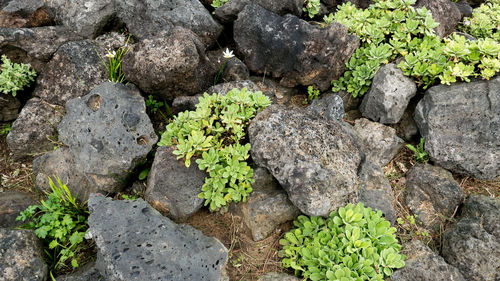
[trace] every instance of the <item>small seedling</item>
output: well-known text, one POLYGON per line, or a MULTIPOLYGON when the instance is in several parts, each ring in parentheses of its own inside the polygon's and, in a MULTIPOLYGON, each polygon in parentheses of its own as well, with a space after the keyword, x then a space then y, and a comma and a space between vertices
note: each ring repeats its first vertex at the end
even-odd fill
POLYGON ((415 148, 413 145, 409 144, 406 145, 407 148, 411 150, 414 154, 414 157, 416 161, 420 163, 424 163, 428 161, 429 159, 428 153, 425 151, 424 146, 425 139, 421 137, 420 142, 415 148))

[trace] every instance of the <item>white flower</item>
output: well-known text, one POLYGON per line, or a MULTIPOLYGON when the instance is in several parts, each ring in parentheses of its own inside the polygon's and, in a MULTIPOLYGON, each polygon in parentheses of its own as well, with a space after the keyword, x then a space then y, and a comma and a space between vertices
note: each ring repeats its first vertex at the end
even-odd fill
POLYGON ((226 49, 223 53, 223 57, 229 59, 233 57, 234 57, 233 51, 230 51, 227 47, 226 49))
POLYGON ((468 20, 466 20, 465 22, 464 20, 464 25, 468 26, 472 23, 468 20))
POLYGON ((111 52, 108 50, 107 54, 105 56, 109 58, 114 58, 116 56, 116 52, 115 51, 111 52))

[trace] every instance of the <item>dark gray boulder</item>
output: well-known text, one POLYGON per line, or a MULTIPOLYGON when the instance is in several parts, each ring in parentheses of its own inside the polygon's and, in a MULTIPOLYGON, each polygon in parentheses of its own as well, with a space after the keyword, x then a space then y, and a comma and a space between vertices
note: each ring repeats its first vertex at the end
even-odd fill
POLYGON ((250 92, 257 92, 262 90, 253 82, 249 80, 243 80, 241 81, 235 81, 224 83, 218 84, 209 88, 206 92, 209 94, 218 93, 224 95, 225 95, 230 91, 234 89, 238 89, 240 90, 244 88, 245 88, 250 92))
POLYGON ((413 213, 417 215, 416 220, 422 223, 424 227, 431 229, 438 230, 441 223, 445 223, 445 218, 451 217, 455 212, 457 207, 461 204, 464 197, 464 193, 460 186, 454 179, 451 173, 446 170, 439 167, 428 164, 420 164, 411 168, 406 175, 406 189, 404 195, 405 203, 413 213))
MULTIPOLYGON (((88 91, 100 84, 108 80, 108 74, 98 53, 99 51, 98 47, 91 40, 85 40, 66 43, 59 48, 50 61, 45 67, 37 82, 33 95, 36 96, 49 103, 64 106, 68 100, 86 95, 88 91)), ((100 55, 104 56, 104 52, 100 55)))
POLYGON ((460 1, 455 3, 456 7, 457 7, 461 14, 461 18, 468 17, 472 17, 473 9, 466 1, 460 1))
POLYGON ((277 181, 267 169, 262 167, 255 167, 253 170, 253 178, 254 182, 251 185, 253 190, 256 191, 279 190, 281 189, 277 181))
POLYGON ((247 67, 236 55, 231 58, 224 58, 224 52, 230 49, 226 48, 207 52, 207 56, 209 60, 219 72, 222 68, 224 66, 223 70, 217 82, 214 77, 213 83, 222 83, 234 81, 248 80, 250 76, 249 71, 247 67))
POLYGON ((6 122, 14 120, 17 118, 21 105, 20 101, 16 98, 10 95, 11 94, 4 95, 6 94, 2 94, 1 96, 0 94, 0 122, 6 122))
POLYGON ((15 62, 29 63, 35 70, 38 73, 42 72, 45 64, 49 61, 60 46, 66 43, 74 41, 83 40, 80 36, 66 28, 61 26, 46 26, 48 27, 30 28, 4 28, 0 27, 0 53, 5 54, 15 62))
POLYGON ((5 281, 43 281, 47 280, 48 269, 42 257, 42 249, 40 240, 37 238, 32 230, 13 230, 5 228, 0 228, 0 280, 5 281))
POLYGON ((415 7, 420 8, 425 6, 431 12, 434 20, 440 24, 435 28, 436 34, 443 38, 455 31, 462 17, 460 11, 457 7, 452 1, 448 0, 418 0, 415 7))
POLYGON ((414 240, 403 246, 402 252, 406 255, 405 266, 403 268, 396 270, 392 276, 392 281, 412 281, 416 280, 423 281, 433 281, 437 280, 444 281, 467 281, 458 270, 458 269, 446 263, 442 257, 436 254, 420 240, 414 240))
POLYGON ((254 241, 259 241, 266 238, 281 224, 295 219, 300 212, 289 200, 286 193, 282 190, 263 190, 259 191, 253 191, 246 202, 241 202, 236 205, 231 206, 233 213, 241 217, 250 230, 254 241))
POLYGON ((425 139, 425 150, 429 153, 430 159, 440 166, 453 172, 471 175, 480 179, 492 179, 500 176, 500 125, 500 77, 496 77, 488 81, 477 81, 469 83, 455 83, 450 86, 442 85, 435 86, 429 89, 422 100, 418 103, 415 113, 415 119, 421 134, 425 139))
POLYGON ((345 113, 344 110, 343 102, 342 98, 338 95, 334 94, 327 94, 318 99, 314 99, 307 109, 317 113, 327 119, 341 121, 343 118, 345 113))
POLYGON ((373 209, 382 211, 386 219, 392 223, 396 222, 396 212, 394 207, 394 203, 396 200, 389 181, 380 166, 376 164, 370 159, 365 159, 361 165, 358 173, 361 183, 361 187, 359 191, 359 201, 364 203, 364 205, 373 209))
POLYGON ((101 195, 92 194, 88 202, 90 213, 89 221, 90 231, 96 243, 98 250, 97 266, 103 275, 113 281, 168 280, 207 280, 219 281, 228 258, 228 251, 221 242, 214 238, 204 236, 201 232, 187 225, 178 225, 162 215, 141 199, 133 200, 120 200, 114 201, 101 195))
POLYGON ((331 81, 340 77, 345 68, 345 64, 359 45, 359 40, 356 36, 348 34, 346 27, 338 23, 334 23, 325 28, 310 24, 294 16, 289 14, 282 17, 265 9, 258 5, 249 2, 239 15, 234 24, 234 38, 239 52, 243 55, 245 63, 250 71, 281 78, 281 84, 288 87, 293 87, 297 85, 312 85, 317 89, 324 91, 328 89, 331 81))
POLYGON ((95 262, 91 262, 81 267, 80 267, 74 272, 61 276, 56 277, 56 281, 107 281, 107 279, 102 276, 99 271, 96 267, 95 262))
POLYGON ((7 228, 19 226, 24 223, 21 221, 16 221, 17 216, 29 206, 31 205, 35 205, 36 203, 33 198, 29 195, 25 193, 16 191, 6 191, 4 192, 0 192, 0 228, 7 228))
POLYGON ((217 69, 214 63, 210 63, 205 53, 205 48, 197 36, 189 30, 180 27, 174 29, 170 35, 164 35, 150 39, 146 39, 133 46, 129 53, 123 57, 123 71, 128 80, 134 83, 142 90, 150 94, 167 99, 172 99, 178 96, 198 94, 212 85, 217 69), (178 82, 183 80, 183 84, 178 82))
POLYGON ((198 197, 205 180, 207 173, 199 169, 197 164, 193 160, 189 169, 185 165, 184 160, 177 160, 177 157, 172 152, 175 148, 167 147, 159 147, 156 152, 154 161, 148 176, 147 187, 145 194, 145 199, 149 204, 162 213, 175 220, 182 220, 186 219, 200 209, 203 205, 204 200, 198 197))
POLYGON ((269 272, 262 276, 257 280, 262 281, 300 281, 301 279, 291 275, 283 273, 269 272))
POLYGON ((477 195, 471 195, 463 207, 462 212, 462 216, 457 224, 446 231, 443 236, 442 256, 450 264, 458 268, 466 280, 475 281, 496 281, 500 279, 500 245, 500 226, 498 223, 500 220, 500 199, 477 195))
POLYGON ((257 165, 267 168, 272 175, 276 178, 288 194, 291 202, 306 214, 327 216, 332 211, 351 202, 356 201, 358 185, 357 171, 361 161, 360 145, 353 135, 337 121, 325 120, 321 116, 306 110, 289 109, 283 106, 272 105, 256 116, 249 126, 249 134, 252 158, 257 165))
POLYGON ((55 127, 60 121, 63 115, 64 109, 56 105, 52 105, 37 98, 31 98, 21 111, 18 117, 12 125, 11 130, 6 139, 9 150, 13 153, 15 157, 20 158, 26 156, 53 150, 55 144, 50 140, 57 140, 57 131, 55 127))
POLYGON ((207 46, 214 44, 222 30, 222 26, 214 20, 206 8, 201 4, 199 0, 132 0, 128 1, 116 1, 115 4, 118 18, 124 23, 132 34, 136 35, 140 39, 159 37, 162 32, 170 32, 174 26, 178 27, 182 27, 190 30, 200 37, 201 41, 207 46))
POLYGON ((396 135, 396 130, 392 128, 364 118, 360 118, 355 121, 354 129, 358 135, 370 158, 377 164, 381 166, 384 166, 390 163, 403 147, 404 141, 396 135))
POLYGON ((139 163, 144 160, 146 156, 158 139, 152 127, 151 121, 147 115, 144 100, 139 91, 133 86, 128 87, 124 85, 107 82, 100 85, 85 96, 69 100, 66 105, 66 115, 58 126, 59 136, 59 141, 68 146, 74 161, 74 168, 84 174, 87 180, 99 190, 110 192, 117 192, 123 188, 127 174, 139 163))
POLYGON ((377 122, 385 124, 394 124, 399 122, 409 103, 411 98, 415 96, 417 92, 416 84, 402 72, 395 64, 389 63, 379 68, 374 77, 370 90, 364 97, 361 104, 360 109, 363 116, 377 122))
POLYGON ((2 6, 0 0, 0 26, 9 28, 36 27, 51 25, 55 25, 55 15, 48 8, 43 1, 35 0, 10 0, 5 2, 2 6))
POLYGON ((292 14, 298 17, 302 16, 304 1, 300 0, 286 0, 282 1, 266 0, 231 0, 214 11, 214 16, 220 21, 224 23, 228 23, 233 21, 237 19, 238 15, 244 8, 248 3, 252 3, 257 4, 270 11, 277 14, 281 15, 292 14))

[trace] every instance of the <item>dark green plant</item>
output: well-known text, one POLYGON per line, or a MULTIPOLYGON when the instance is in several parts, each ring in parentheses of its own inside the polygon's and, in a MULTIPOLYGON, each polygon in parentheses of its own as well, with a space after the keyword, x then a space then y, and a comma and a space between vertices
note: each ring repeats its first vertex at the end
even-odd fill
POLYGON ((245 88, 241 90, 233 89, 225 95, 217 94, 210 95, 206 93, 200 98, 195 111, 187 111, 179 113, 172 122, 166 126, 166 130, 162 135, 158 146, 176 146, 174 153, 178 159, 184 158, 186 167, 190 166, 192 157, 198 157, 197 162, 199 169, 207 171, 209 175, 205 180, 199 197, 205 199, 205 205, 209 205, 210 210, 213 211, 232 202, 245 201, 247 196, 252 190, 251 186, 253 171, 246 162, 249 156, 250 144, 244 144, 246 129, 251 119, 260 111, 271 104, 269 98, 260 92, 248 92, 245 88))
POLYGON ((0 135, 6 135, 4 136, 8 135, 11 129, 11 125, 9 124, 5 124, 1 126, 0 131, 0 135))
POLYGON ((28 223, 21 228, 30 229, 34 229, 35 235, 43 240, 45 253, 48 258, 51 271, 56 271, 69 266, 69 260, 72 267, 77 267, 82 255, 82 251, 87 247, 84 241, 84 237, 88 228, 87 221, 89 213, 83 204, 77 203, 76 198, 72 196, 67 186, 58 179, 56 185, 49 177, 49 182, 51 193, 47 193, 47 200, 41 200, 39 204, 30 206, 17 217, 17 219, 28 223))
POLYGON ((405 265, 404 260, 405 256, 398 253, 401 248, 395 236, 396 229, 390 226, 389 222, 382 217, 381 211, 374 211, 370 208, 365 208, 361 202, 356 205, 351 204, 332 212, 328 218, 300 216, 293 222, 296 228, 285 234, 279 243, 284 247, 278 254, 283 258, 282 263, 285 268, 291 268, 295 270, 296 275, 304 277, 304 280, 321 280, 360 281, 365 280, 382 281, 386 277, 391 276, 394 269, 401 268, 405 265))
POLYGON ((304 0, 305 8, 304 6, 303 11, 308 13, 309 18, 313 18, 319 13, 320 9, 320 0, 304 0))
POLYGON ((18 91, 22 90, 26 87, 32 82, 36 76, 36 72, 33 70, 29 64, 22 64, 12 63, 6 55, 2 55, 2 61, 0 77, 0 92, 3 92, 5 94, 11 94, 15 97, 18 91))
POLYGON ((127 54, 130 49, 128 43, 131 37, 129 36, 124 46, 120 47, 117 51, 111 50, 107 50, 107 54, 104 56, 108 58, 107 64, 103 59, 102 62, 108 72, 109 81, 117 83, 123 83, 125 80, 125 76, 122 70, 122 60, 123 56, 127 54))
POLYGON ((407 144, 406 147, 411 150, 414 154, 414 157, 417 162, 423 163, 428 161, 429 159, 428 153, 425 151, 424 146, 425 139, 423 138, 421 138, 419 143, 416 147, 410 144, 407 144))

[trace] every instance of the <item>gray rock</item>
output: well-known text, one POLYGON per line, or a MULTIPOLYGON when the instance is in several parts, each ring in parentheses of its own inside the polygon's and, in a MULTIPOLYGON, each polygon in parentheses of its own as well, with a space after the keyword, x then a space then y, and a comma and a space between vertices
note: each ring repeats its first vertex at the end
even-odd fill
POLYGON ((305 110, 288 109, 282 106, 272 105, 256 116, 249 126, 249 134, 252 158, 257 165, 267 168, 287 192, 293 204, 299 208, 303 213, 310 215, 328 215, 332 211, 357 199, 357 170, 361 160, 360 144, 339 122, 325 119, 318 115, 305 110))
POLYGON ((18 117, 11 127, 11 130, 6 139, 9 150, 13 153, 15 157, 22 157, 52 150, 55 144, 48 139, 57 139, 57 131, 55 127, 60 121, 63 115, 64 109, 61 107, 47 103, 37 98, 31 98, 21 111, 18 117))
POLYGON ((228 252, 224 245, 214 238, 204 236, 201 232, 187 225, 178 225, 162 215, 141 199, 133 200, 120 200, 114 201, 101 195, 91 195, 88 203, 90 212, 89 222, 90 230, 98 248, 97 268, 111 281, 158 280, 210 280, 219 281, 228 258, 228 252))
POLYGON ((73 196, 81 202, 86 202, 90 194, 98 191, 97 186, 90 182, 82 171, 75 167, 73 155, 68 147, 62 146, 55 150, 44 154, 34 159, 33 164, 33 172, 36 176, 35 181, 35 186, 40 190, 46 192, 51 192, 49 182, 49 176, 56 185, 58 177, 61 181, 61 182, 67 185, 73 196))
POLYGON ((444 281, 466 281, 458 269, 446 263, 443 258, 436 254, 420 240, 413 240, 404 246, 402 251, 406 256, 405 265, 402 269, 396 270, 392 276, 392 281, 412 281, 416 280, 423 281, 433 281, 437 280, 444 281))
POLYGON ((175 28, 171 35, 167 36, 161 36, 151 39, 146 39, 135 45, 123 59, 123 71, 128 80, 134 83, 145 92, 167 99, 172 99, 178 96, 197 94, 213 85, 213 80, 217 71, 215 64, 209 62, 208 58, 205 54, 205 49, 203 45, 196 35, 187 29, 181 28, 175 28), (180 84, 179 81, 185 81, 180 84))
POLYGON ((23 224, 23 221, 16 221, 17 216, 19 216, 20 212, 24 211, 28 206, 36 204, 32 197, 25 193, 14 191, 0 192, 0 228, 6 228, 15 227, 23 224))
POLYGON ((33 27, 37 27, 49 25, 55 25, 55 15, 44 5, 44 1, 34 0, 10 0, 2 6, 0 5, 1 10, 0 13, 0 26, 10 28, 33 27))
POLYGON ((327 119, 341 121, 343 118, 345 113, 344 111, 343 102, 342 98, 338 95, 334 94, 327 94, 322 97, 318 99, 314 99, 310 106, 309 105, 307 109, 317 113, 327 119))
POLYGON ((220 21, 224 23, 228 23, 236 20, 239 14, 244 8, 248 3, 252 3, 257 4, 270 11, 277 14, 281 15, 292 14, 298 17, 302 16, 302 8, 305 2, 301 0, 286 0, 282 1, 266 0, 231 0, 214 11, 215 17, 220 21))
POLYGON ((354 129, 357 133, 362 143, 366 149, 370 158, 377 164, 381 166, 384 166, 390 163, 403 147, 404 141, 396 135, 396 130, 392 128, 364 118, 360 118, 355 121, 354 129))
POLYGON ((86 95, 89 91, 101 83, 108 81, 108 75, 102 60, 99 56, 97 46, 90 40, 70 42, 61 46, 47 65, 37 81, 37 85, 32 95, 36 96, 49 103, 64 106, 68 100, 86 95))
POLYGON ((123 47, 127 44, 130 45, 133 41, 133 39, 131 35, 129 39, 129 37, 122 33, 114 32, 115 31, 107 33, 106 33, 96 38, 95 37, 94 43, 99 46, 102 50, 117 50, 122 47, 123 47))
POLYGON ((457 7, 452 1, 446 0, 418 0, 415 7, 419 8, 425 6, 431 12, 434 20, 440 24, 435 28, 436 34, 443 38, 448 35, 456 29, 461 19, 461 15, 460 11, 457 7))
POLYGON ((444 223, 446 217, 451 217, 464 198, 464 193, 460 186, 454 179, 451 173, 439 167, 428 164, 420 164, 411 168, 406 175, 406 189, 404 195, 405 203, 413 213, 417 215, 416 220, 422 223, 424 227, 435 230, 439 229, 441 223, 444 223))
POLYGON ((392 223, 394 223, 396 219, 396 212, 394 207, 394 203, 396 200, 390 184, 381 167, 369 159, 365 159, 360 167, 359 176, 361 183, 361 188, 359 191, 359 201, 364 203, 364 205, 373 209, 382 211, 386 219, 392 223))
MULTIPOLYGON (((226 82, 235 81, 248 80, 250 75, 247 67, 236 55, 230 59, 224 58, 223 52, 227 49, 219 49, 214 51, 208 51, 207 56, 209 60, 214 66, 218 71, 224 66, 222 73, 217 82, 218 83, 222 83, 226 82)), ((214 77, 213 83, 216 82, 214 77)))
POLYGON ((482 179, 491 179, 500 176, 500 138, 500 77, 496 77, 488 81, 479 81, 468 83, 456 83, 450 86, 442 85, 431 87, 417 106, 414 117, 421 134, 425 139, 425 149, 433 161, 440 166, 453 172, 466 174, 482 179))
POLYGON ((156 152, 154 161, 149 174, 145 196, 145 200, 152 206, 163 214, 167 214, 171 219, 178 220, 182 220, 186 219, 200 209, 203 205, 204 200, 198 197, 207 175, 205 172, 200 170, 193 159, 189 168, 185 166, 184 160, 177 160, 177 156, 172 153, 173 148, 165 147, 159 147, 156 152))
POLYGON ((197 96, 181 96, 175 97, 175 98, 172 103, 172 107, 173 111, 177 113, 179 112, 183 112, 187 110, 192 111, 196 109, 196 106, 199 102, 200 95, 195 95, 197 96))
POLYGON ((41 73, 45 65, 49 61, 60 46, 66 43, 79 40, 83 38, 64 27, 60 26, 47 26, 49 27, 29 28, 4 28, 0 27, 0 53, 5 54, 15 62, 29 63, 37 73, 41 73))
POLYGON ((247 198, 247 202, 237 204, 232 208, 235 214, 242 217, 243 221, 251 231, 253 240, 258 241, 265 239, 281 224, 295 219, 300 212, 288 199, 287 194, 281 190, 264 190, 262 191, 255 191, 247 198))
POLYGON ((250 92, 257 92, 262 90, 253 82, 249 80, 244 80, 242 81, 236 81, 218 84, 209 88, 206 92, 210 94, 217 93, 224 95, 228 93, 230 91, 234 89, 237 89, 241 90, 241 89, 245 88, 250 92))
POLYGON ((277 190, 281 189, 278 182, 277 181, 267 169, 262 167, 257 167, 253 169, 253 177, 254 183, 251 184, 253 190, 256 191, 277 190))
POLYGON ((116 1, 115 3, 118 17, 124 22, 131 33, 137 36, 141 39, 158 37, 160 33, 167 31, 171 31, 174 26, 179 27, 183 27, 192 31, 199 36, 201 40, 206 46, 214 44, 222 30, 224 28, 214 20, 206 8, 197 0, 130 0, 128 1, 116 1))
POLYGON ((396 124, 390 125, 395 129, 398 136, 408 142, 410 142, 418 138, 418 128, 416 123, 413 117, 417 103, 412 100, 401 118, 400 122, 396 124))
POLYGON ((249 3, 239 15, 234 24, 234 38, 239 52, 243 54, 245 63, 249 69, 254 72, 282 78, 280 83, 285 86, 292 87, 299 85, 313 85, 317 89, 324 91, 328 89, 331 81, 340 77, 345 68, 345 64, 359 45, 359 40, 355 35, 348 35, 346 26, 336 23, 332 24, 325 28, 310 24, 294 16, 289 14, 282 17, 265 9, 258 5, 249 3))
POLYGON ((416 85, 410 78, 406 77, 402 71, 394 64, 390 63, 379 68, 374 77, 370 91, 365 96, 361 104, 360 109, 364 117, 372 119, 374 121, 386 124, 394 124, 399 122, 409 103, 410 99, 416 95, 417 91, 416 85))
POLYGON ((56 281, 107 281, 107 279, 102 276, 98 270, 95 265, 95 262, 91 262, 81 267, 79 267, 78 270, 72 273, 65 275, 56 277, 56 281))
POLYGON ((67 114, 60 123, 58 127, 59 133, 59 141, 68 146, 73 157, 75 169, 84 174, 89 182, 99 190, 110 192, 116 192, 124 188, 124 180, 127 175, 140 161, 144 160, 146 156, 158 139, 152 127, 151 121, 147 115, 144 100, 139 91, 134 87, 128 87, 122 84, 107 82, 97 87, 84 97, 69 100, 66 105, 67 114))
POLYGON ((115 0, 74 0, 70 1, 62 0, 52 0, 50 1, 46 1, 46 5, 56 14, 56 19, 65 26, 72 29, 79 34, 87 38, 94 38, 103 33, 105 27, 113 21, 115 17, 115 0))
POLYGON ((29 230, 13 230, 4 228, 0 228, 0 280, 5 281, 46 281, 48 272, 47 266, 44 262, 42 256, 41 242, 35 235, 33 231, 29 230))
POLYGON ((260 281, 299 281, 302 280, 294 276, 283 273, 270 272, 268 273, 267 273, 258 279, 260 281))
POLYGON ((466 280, 475 281, 496 281, 500 279, 500 237, 500 226, 498 223, 500 220, 500 200, 497 198, 490 198, 485 196, 475 195, 471 195, 465 204, 462 211, 463 215, 459 222, 444 233, 443 238, 442 254, 445 260, 450 264, 458 268, 466 280))
POLYGON ((466 1, 460 1, 455 3, 456 7, 457 7, 461 14, 461 18, 468 17, 472 17, 473 9, 466 1))
POLYGON ((0 94, 0 122, 6 122, 14 120, 17 118, 21 105, 20 101, 16 98, 10 95, 11 94, 4 95, 6 94, 2 94, 1 96, 0 94))
POLYGON ((352 94, 345 91, 340 91, 333 94, 340 96, 342 99, 345 112, 358 109, 359 106, 361 102, 361 99, 358 97, 354 98, 352 94))
POLYGON ((251 76, 249 79, 257 85, 264 95, 268 96, 271 100, 272 104, 282 104, 294 106, 293 101, 294 97, 300 97, 301 100, 303 100, 303 96, 300 96, 300 91, 295 88, 285 87, 274 81, 265 77, 261 77, 251 76))

